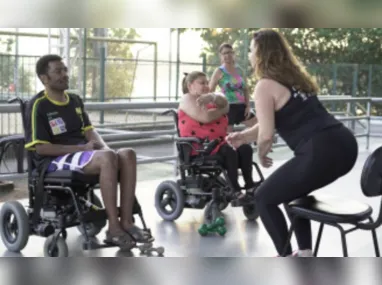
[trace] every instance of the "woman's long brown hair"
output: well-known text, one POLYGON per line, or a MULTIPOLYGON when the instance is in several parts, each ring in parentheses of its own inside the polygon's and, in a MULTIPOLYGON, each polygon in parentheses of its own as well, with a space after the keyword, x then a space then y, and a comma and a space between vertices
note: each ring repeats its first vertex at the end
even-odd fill
POLYGON ((280 83, 289 87, 294 87, 303 92, 317 94, 319 90, 318 85, 315 80, 306 70, 293 53, 289 44, 282 34, 272 29, 260 29, 254 33, 254 43, 256 48, 255 57, 256 61, 255 66, 255 75, 257 79, 266 78, 272 79, 280 83))

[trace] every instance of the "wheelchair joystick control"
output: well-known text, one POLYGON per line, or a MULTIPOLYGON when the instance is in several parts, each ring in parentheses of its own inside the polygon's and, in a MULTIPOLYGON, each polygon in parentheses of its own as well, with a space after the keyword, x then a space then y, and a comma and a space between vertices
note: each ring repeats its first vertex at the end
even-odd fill
POLYGON ((207 155, 211 153, 218 145, 220 140, 216 139, 212 141, 208 141, 208 138, 205 142, 205 149, 204 147, 205 152, 207 155))

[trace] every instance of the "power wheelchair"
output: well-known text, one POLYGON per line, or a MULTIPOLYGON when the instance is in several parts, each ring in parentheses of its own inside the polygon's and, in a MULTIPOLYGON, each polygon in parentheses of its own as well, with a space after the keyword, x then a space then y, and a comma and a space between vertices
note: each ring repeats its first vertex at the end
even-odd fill
MULTIPOLYGON (((33 157, 32 151, 27 151, 29 204, 26 210, 19 201, 7 201, 0 210, 0 223, 1 237, 4 244, 9 251, 16 252, 22 251, 28 243, 29 236, 34 235, 46 238, 44 245, 44 256, 53 257, 67 257, 69 253, 66 241, 68 228, 76 227, 84 238, 83 249, 88 250, 110 247, 116 247, 116 245, 106 243, 102 244, 95 242, 93 238, 98 235, 107 224, 107 215, 100 199, 95 195, 94 190, 99 188, 99 175, 86 175, 73 171, 60 171, 49 173, 43 170, 37 171, 33 157)), ((18 146, 19 161, 23 162, 25 139, 23 135, 17 135, 4 138, 0 140, 0 144, 18 146)), ((136 245, 129 249, 138 248, 142 254, 155 252, 162 257, 164 251, 163 247, 154 248, 152 243, 136 245)), ((139 216, 145 231, 151 236, 151 231, 146 225, 139 202, 135 196, 133 214, 139 216)), ((20 105, 24 130, 26 126, 25 110, 27 102, 19 98, 10 99, 8 103, 18 102, 20 105)))
MULTIPOLYGON (((177 133, 177 137, 175 138, 178 155, 178 163, 177 170, 180 174, 180 178, 176 181, 168 180, 159 184, 156 190, 155 197, 155 206, 158 213, 164 220, 173 221, 179 218, 185 208, 192 209, 205 209, 204 216, 205 221, 199 229, 199 233, 203 236, 211 232, 216 232, 222 236, 226 233, 224 218, 221 213, 230 204, 234 207, 242 207, 243 212, 247 219, 253 221, 257 219, 259 215, 256 210, 252 193, 247 193, 250 202, 243 204, 237 203, 234 199, 234 192, 219 155, 209 155, 219 142, 218 140, 209 141, 208 138, 204 140, 194 137, 180 137, 178 122, 178 114, 176 109, 170 109, 161 114, 164 115, 172 115, 175 123, 177 133), (191 156, 192 148, 199 153, 194 157, 191 156), (194 147, 194 142, 201 146, 198 148, 194 147)), ((253 164, 260 178, 256 183, 257 187, 264 181, 263 175, 258 165, 254 161, 253 164)))

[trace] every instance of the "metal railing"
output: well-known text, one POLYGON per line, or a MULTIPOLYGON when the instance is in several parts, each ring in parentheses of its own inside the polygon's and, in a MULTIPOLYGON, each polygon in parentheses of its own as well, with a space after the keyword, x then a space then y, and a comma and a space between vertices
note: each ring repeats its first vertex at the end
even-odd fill
MULTIPOLYGON (((174 153, 176 150, 174 138, 176 134, 174 125, 174 130, 150 131, 132 133, 120 131, 116 134, 102 134, 103 139, 107 142, 110 147, 115 148, 126 146, 126 140, 134 139, 134 143, 138 145, 144 142, 148 143, 165 142, 174 143, 174 153)), ((366 149, 369 149, 371 109, 373 103, 382 103, 382 98, 357 98, 345 96, 319 96, 319 99, 323 102, 367 103, 366 111, 366 115, 360 116, 348 116, 339 118, 340 121, 345 122, 352 122, 366 120, 365 128, 365 132, 354 135, 357 137, 366 137, 366 149)), ((86 102, 85 107, 87 111, 127 110, 142 109, 160 109, 164 110, 178 107, 178 102, 151 102, 147 103, 129 102, 124 103, 104 102, 86 102)), ((171 156, 138 159, 138 164, 143 164, 170 161, 177 161, 177 154, 175 153, 171 156)), ((18 104, 0 104, 0 113, 19 113, 20 111, 18 104)), ((0 174, 0 180, 25 178, 27 173, 11 173, 9 174, 0 174)), ((273 145, 276 148, 281 147, 285 147, 286 143, 277 143, 273 145)))

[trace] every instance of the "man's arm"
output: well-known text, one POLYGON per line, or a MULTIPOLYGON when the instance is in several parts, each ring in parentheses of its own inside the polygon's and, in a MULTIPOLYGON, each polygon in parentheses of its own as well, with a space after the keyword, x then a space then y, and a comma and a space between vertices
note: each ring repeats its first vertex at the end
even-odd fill
POLYGON ((102 138, 97 131, 93 128, 86 130, 85 132, 85 136, 87 140, 87 141, 91 142, 89 141, 97 142, 97 149, 110 149, 102 138))
POLYGON ((44 156, 51 156, 55 157, 65 155, 69 153, 73 153, 88 150, 87 145, 68 145, 52 144, 48 143, 50 144, 37 144, 36 147, 36 151, 39 155, 44 156))
POLYGON ((84 126, 83 129, 84 134, 87 141, 90 142, 92 141, 97 143, 96 148, 97 149, 109 149, 109 148, 105 142, 99 134, 94 128, 92 125, 91 121, 88 114, 85 109, 84 106, 83 102, 80 97, 78 97, 80 102, 84 126))

